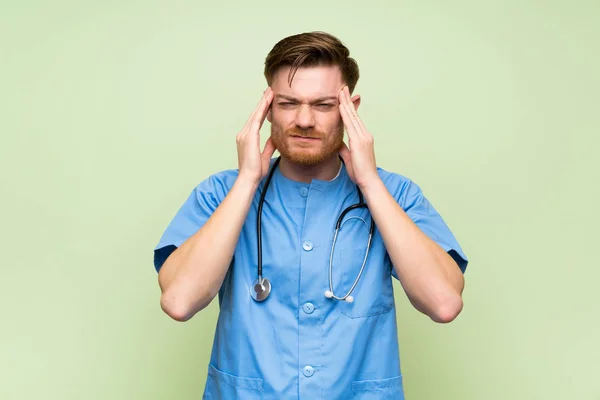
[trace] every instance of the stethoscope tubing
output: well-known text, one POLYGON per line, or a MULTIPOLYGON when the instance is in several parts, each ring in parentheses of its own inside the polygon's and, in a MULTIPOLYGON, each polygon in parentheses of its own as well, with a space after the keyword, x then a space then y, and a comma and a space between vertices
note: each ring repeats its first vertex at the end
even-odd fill
MULTIPOLYGON (((373 234, 375 229, 375 223, 372 217, 369 229, 369 237, 365 254, 360 270, 349 291, 342 297, 336 296, 334 292, 332 272, 333 268, 333 256, 338 234, 341 228, 343 219, 348 212, 358 208, 369 208, 364 201, 362 194, 358 186, 356 186, 359 198, 359 203, 350 206, 344 209, 338 218, 336 223, 329 263, 329 291, 324 292, 326 297, 349 302, 353 301, 352 293, 359 281, 364 271, 372 241, 373 234)), ((274 173, 281 159, 281 156, 276 159, 271 167, 261 193, 258 207, 257 224, 257 268, 258 278, 254 283, 255 293, 252 297, 258 301, 262 301, 267 298, 271 290, 271 285, 268 279, 263 278, 262 271, 262 210, 267 190, 274 173)))

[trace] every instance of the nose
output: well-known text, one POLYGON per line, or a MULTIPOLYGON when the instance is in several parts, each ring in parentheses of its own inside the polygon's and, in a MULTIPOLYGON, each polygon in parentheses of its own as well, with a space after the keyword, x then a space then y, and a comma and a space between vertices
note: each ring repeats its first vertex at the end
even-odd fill
POLYGON ((299 128, 306 129, 313 127, 315 122, 313 116, 310 106, 301 105, 297 110, 295 121, 296 124, 299 128))

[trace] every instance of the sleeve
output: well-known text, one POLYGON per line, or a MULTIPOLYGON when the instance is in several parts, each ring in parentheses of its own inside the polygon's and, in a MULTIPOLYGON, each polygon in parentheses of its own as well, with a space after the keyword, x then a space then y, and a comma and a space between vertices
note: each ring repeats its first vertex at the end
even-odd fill
POLYGON ((170 222, 159 241, 154 250, 154 265, 157 273, 170 254, 203 226, 217 208, 227 192, 226 184, 219 176, 213 175, 196 186, 170 222))
MULTIPOLYGON (((418 185, 408 179, 404 184, 400 185, 400 191, 398 199, 400 205, 415 224, 430 238, 446 251, 456 262, 462 273, 465 273, 468 262, 468 260, 457 240, 441 216, 427 199, 418 185)), ((397 278, 395 271, 392 267, 392 274, 397 278)))

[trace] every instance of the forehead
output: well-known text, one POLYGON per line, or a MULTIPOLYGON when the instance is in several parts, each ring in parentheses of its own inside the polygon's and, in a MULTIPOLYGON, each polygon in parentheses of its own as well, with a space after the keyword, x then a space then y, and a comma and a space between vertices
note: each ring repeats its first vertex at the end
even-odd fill
POLYGON ((316 66, 314 67, 304 67, 298 68, 295 74, 290 87, 289 82, 289 77, 290 67, 281 67, 273 76, 273 80, 271 86, 275 95, 280 94, 292 96, 302 99, 308 99, 325 96, 336 96, 343 85, 342 76, 341 72, 338 66, 316 66))

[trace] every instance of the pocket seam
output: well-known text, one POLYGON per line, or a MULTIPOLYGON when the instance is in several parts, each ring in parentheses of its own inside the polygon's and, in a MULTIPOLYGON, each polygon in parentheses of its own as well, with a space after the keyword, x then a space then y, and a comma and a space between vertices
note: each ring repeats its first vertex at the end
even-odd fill
POLYGON ((354 316, 350 314, 350 311, 346 311, 345 308, 342 308, 341 311, 345 316, 352 319, 356 319, 367 318, 376 316, 384 314, 389 312, 393 309, 394 305, 394 302, 392 301, 389 306, 381 310, 370 313, 363 315, 354 316))
POLYGON ((354 393, 361 392, 386 392, 390 390, 402 390, 402 381, 403 377, 402 374, 394 377, 376 380, 365 380, 353 381, 352 386, 352 390, 354 393))
POLYGON ((226 373, 209 364, 209 374, 211 374, 216 381, 226 384, 234 388, 250 389, 254 390, 263 391, 263 380, 260 378, 253 378, 236 376, 231 374, 226 373))

